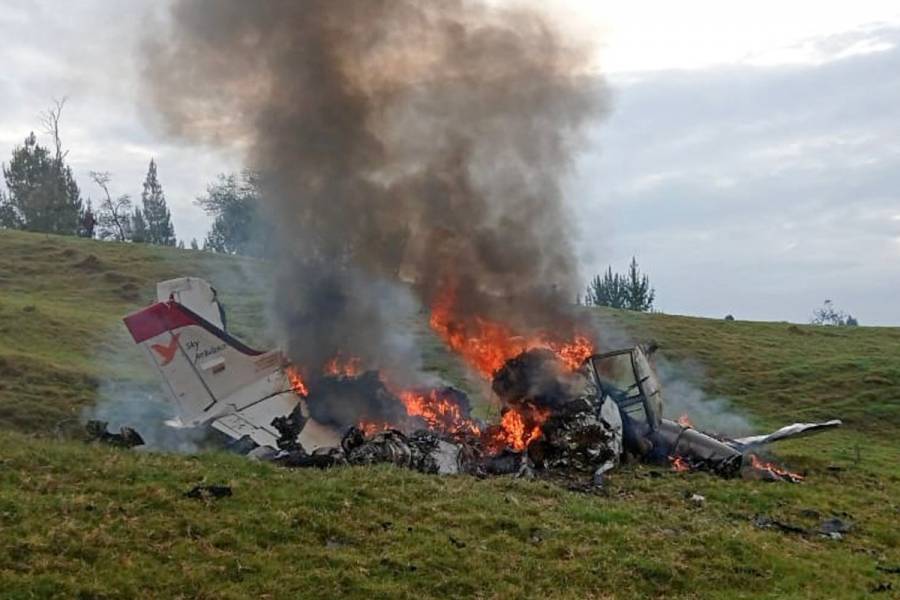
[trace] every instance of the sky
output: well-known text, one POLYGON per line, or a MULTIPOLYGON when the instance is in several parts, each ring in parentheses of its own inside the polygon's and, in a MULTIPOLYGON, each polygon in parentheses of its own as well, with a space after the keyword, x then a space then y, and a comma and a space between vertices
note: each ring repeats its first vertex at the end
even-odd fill
MULTIPOLYGON (((592 40, 597 45, 596 68, 611 88, 611 112, 591 128, 589 145, 566 182, 567 197, 577 212, 581 232, 579 250, 585 279, 609 265, 622 271, 634 255, 657 289, 657 308, 666 313, 805 323, 826 298, 867 325, 900 325, 900 3, 881 1, 638 1, 599 3, 594 0, 544 0, 540 5, 575 35, 592 40)), ((165 0, 0 0, 0 162, 34 129, 40 136, 40 114, 55 98, 68 97, 62 121, 63 142, 85 196, 100 197, 88 176, 90 170, 112 172, 111 193, 137 195, 150 158, 156 159, 179 239, 203 238, 210 221, 194 203, 217 174, 241 168, 237 152, 179 145, 167 140, 141 97, 135 48, 150 20, 165 15, 165 0)), ((530 0, 491 0, 498 4, 530 0)))

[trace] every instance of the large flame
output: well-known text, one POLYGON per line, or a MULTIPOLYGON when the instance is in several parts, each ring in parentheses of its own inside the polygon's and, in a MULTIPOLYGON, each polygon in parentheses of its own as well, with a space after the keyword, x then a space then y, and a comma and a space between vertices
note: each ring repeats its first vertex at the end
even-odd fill
POLYGON ((398 394, 406 409, 408 416, 419 417, 425 421, 429 429, 450 434, 480 434, 480 428, 477 423, 463 414, 460 405, 436 389, 432 389, 427 392, 403 391, 398 394))
POLYGON ((430 326, 452 350, 459 354, 468 364, 485 377, 490 377, 510 359, 532 348, 546 348, 555 352, 563 363, 572 370, 579 368, 584 360, 594 352, 594 346, 586 336, 576 334, 572 340, 561 340, 546 332, 539 332, 526 336, 518 335, 507 325, 479 316, 462 316, 455 314, 455 290, 448 288, 431 307, 430 326))
MULTIPOLYGON (((544 331, 520 336, 508 325, 476 315, 470 316, 457 314, 455 293, 451 286, 431 307, 430 326, 453 351, 457 353, 480 374, 489 378, 510 359, 532 348, 545 348, 554 352, 562 363, 572 370, 579 368, 585 359, 594 353, 594 346, 585 335, 576 335, 570 340, 565 340, 544 331)), ((410 421, 399 423, 361 421, 358 426, 367 436, 392 426, 401 429, 423 421, 428 429, 444 434, 480 437, 489 452, 499 452, 506 448, 520 452, 525 451, 531 443, 541 438, 543 425, 550 416, 550 410, 526 404, 506 407, 499 422, 483 430, 478 421, 471 419, 453 396, 439 389, 413 390, 392 388, 393 393, 402 401, 410 421)), ((338 354, 324 365, 323 373, 327 375, 354 377, 362 371, 360 359, 338 354)), ((308 396, 308 390, 298 369, 291 367, 287 372, 293 388, 301 396, 308 396)))
POLYGON ((541 438, 543 425, 550 416, 550 410, 529 405, 521 405, 506 409, 499 424, 485 432, 486 446, 489 451, 498 452, 507 447, 515 451, 524 451, 532 443, 541 438))

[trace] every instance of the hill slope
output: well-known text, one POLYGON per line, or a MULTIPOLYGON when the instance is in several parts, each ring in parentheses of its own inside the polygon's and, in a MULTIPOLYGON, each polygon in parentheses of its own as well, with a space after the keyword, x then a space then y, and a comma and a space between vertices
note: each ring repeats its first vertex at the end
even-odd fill
MULTIPOLYGON (((265 263, 186 251, 0 231, 0 597, 260 597, 264 596, 459 597, 857 597, 884 583, 900 590, 900 576, 876 569, 899 566, 900 472, 900 330, 887 328, 829 329, 773 323, 752 323, 595 311, 599 325, 621 337, 654 337, 687 378, 710 394, 724 396, 759 425, 777 425, 797 419, 841 416, 849 425, 838 433, 786 443, 778 448, 779 458, 809 476, 801 486, 720 480, 701 474, 681 475, 640 466, 621 468, 601 495, 578 494, 541 482, 430 477, 389 468, 291 472, 220 453, 183 456, 123 451, 56 440, 50 433, 60 420, 76 417, 96 400, 99 385, 112 379, 156 385, 120 323, 120 316, 150 301, 157 280, 188 274, 207 276, 223 294, 236 335, 265 344, 262 295, 252 274, 267 270, 265 263), (811 528, 832 515, 853 522, 854 529, 841 540, 756 527, 756 514, 811 528), (181 493, 200 482, 232 484, 235 496, 208 503, 184 498, 181 493), (683 498, 692 492, 707 497, 699 508, 683 498)), ((463 377, 459 366, 423 331, 425 364, 451 378, 463 377)))

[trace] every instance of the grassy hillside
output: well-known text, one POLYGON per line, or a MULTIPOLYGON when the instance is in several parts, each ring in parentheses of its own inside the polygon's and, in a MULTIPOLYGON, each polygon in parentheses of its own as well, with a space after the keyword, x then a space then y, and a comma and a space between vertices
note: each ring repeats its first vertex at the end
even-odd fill
MULTIPOLYGON (((221 453, 186 456, 141 453, 60 441, 52 434, 55 424, 93 404, 102 381, 119 380, 155 385, 119 320, 122 315, 151 301, 157 280, 188 274, 205 275, 221 290, 235 333, 257 343, 266 343, 262 300, 252 276, 266 270, 264 263, 192 252, 0 231, 0 597, 122 598, 141 597, 481 597, 622 598, 859 597, 881 586, 893 585, 883 598, 899 593, 900 576, 878 569, 900 567, 900 441, 900 328, 835 329, 595 311, 602 328, 636 338, 654 337, 694 383, 712 395, 724 396, 759 425, 778 425, 797 419, 841 416, 849 425, 838 433, 785 443, 777 448, 779 458, 808 477, 801 485, 721 480, 702 474, 681 475, 640 466, 620 468, 601 495, 584 495, 544 483, 507 479, 437 478, 385 467, 292 472, 221 453), (832 515, 854 523, 843 540, 756 527, 752 519, 758 514, 811 529, 832 515), (234 496, 206 503, 181 496, 198 482, 233 485, 234 496), (700 507, 684 499, 693 492, 706 496, 700 507)), ((452 378, 461 378, 461 368, 423 332, 424 363, 452 378)))

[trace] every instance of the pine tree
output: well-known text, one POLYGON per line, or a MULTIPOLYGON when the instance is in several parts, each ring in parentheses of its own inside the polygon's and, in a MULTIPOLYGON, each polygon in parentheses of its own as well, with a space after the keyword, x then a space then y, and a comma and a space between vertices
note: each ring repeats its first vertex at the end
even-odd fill
POLYGON ((169 246, 176 246, 176 241, 174 229, 171 220, 171 215, 167 207, 163 190, 158 180, 155 160, 151 159, 146 177, 144 182, 142 196, 143 214, 147 229, 147 242, 154 244, 169 246))
POLYGON ((21 224, 14 208, 2 190, 0 190, 0 228, 7 228, 16 229, 21 228, 21 224))
POLYGON ((624 280, 626 295, 626 308, 636 311, 647 312, 651 310, 655 296, 655 290, 650 286, 649 277, 640 273, 635 257, 633 257, 629 266, 629 270, 627 276, 624 280))
POLYGON ((605 274, 594 277, 589 284, 585 294, 585 305, 607 306, 614 308, 626 308, 627 302, 627 295, 624 283, 624 279, 617 273, 613 273, 610 266, 605 274))
POLYGON ((131 240, 135 243, 146 243, 148 235, 148 228, 142 212, 140 208, 135 208, 131 220, 131 240))
POLYGON ((589 283, 586 290, 584 300, 586 305, 608 306, 614 308, 621 308, 644 312, 651 311, 656 292, 650 285, 648 276, 641 274, 634 256, 627 274, 623 275, 613 272, 610 266, 603 275, 596 275, 589 283))
POLYGON ((15 147, 9 166, 3 165, 3 173, 9 195, 4 205, 5 221, 26 230, 69 235, 76 235, 80 229, 82 216, 82 204, 79 189, 70 168, 64 161, 65 154, 58 148, 55 156, 46 148, 37 143, 36 136, 32 132, 25 140, 23 146, 15 147))
POLYGON ((190 245, 191 250, 199 250, 200 248, 198 242, 196 238, 192 238, 190 245))

